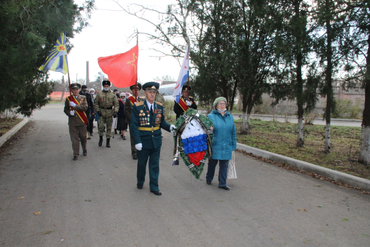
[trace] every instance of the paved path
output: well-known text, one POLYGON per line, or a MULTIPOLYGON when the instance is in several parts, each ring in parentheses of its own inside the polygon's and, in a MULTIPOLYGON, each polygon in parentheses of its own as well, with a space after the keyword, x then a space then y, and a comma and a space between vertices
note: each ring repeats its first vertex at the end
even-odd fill
POLYGON ((238 179, 228 181, 231 191, 218 190, 216 181, 209 187, 205 182, 203 173, 201 180, 194 179, 182 162, 179 166, 171 166, 173 141, 170 133, 164 132, 161 160, 160 188, 164 195, 158 197, 150 193, 147 181, 143 190, 136 189, 136 162, 130 158, 129 142, 114 138, 111 143, 113 148, 97 147, 98 138, 96 134, 88 142, 88 156, 72 162, 72 150, 68 132, 67 117, 62 112, 62 104, 53 104, 36 111, 30 122, 32 127, 0 160, 0 245, 21 247, 60 246, 140 246, 144 247, 165 246, 293 246, 360 246, 370 246, 370 196, 362 194, 358 191, 338 186, 297 173, 291 172, 238 153, 236 155, 238 179))

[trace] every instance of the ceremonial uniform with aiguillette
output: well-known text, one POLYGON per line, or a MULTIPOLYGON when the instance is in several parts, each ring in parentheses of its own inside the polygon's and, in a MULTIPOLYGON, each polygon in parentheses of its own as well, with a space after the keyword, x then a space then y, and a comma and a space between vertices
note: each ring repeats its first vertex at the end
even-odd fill
POLYGON ((130 85, 130 89, 132 92, 134 94, 134 90, 137 90, 137 95, 131 95, 130 97, 127 97, 124 110, 125 115, 126 119, 125 120, 126 122, 129 126, 130 139, 131 149, 132 158, 135 159, 137 159, 137 150, 136 150, 134 141, 132 135, 131 119, 132 113, 132 109, 134 105, 140 102, 142 102, 145 100, 139 97, 138 98, 138 93, 141 89, 141 85, 142 84, 138 83, 131 86, 130 85))
POLYGON ((189 93, 191 89, 191 87, 185 84, 182 88, 182 94, 180 98, 178 104, 175 99, 174 104, 174 111, 176 115, 176 119, 177 119, 185 113, 189 108, 196 109, 197 109, 197 106, 192 97, 189 97, 189 93))
POLYGON ((161 128, 171 132, 175 126, 170 124, 165 121, 163 113, 163 106, 158 102, 154 102, 155 94, 153 94, 153 98, 148 99, 151 94, 151 90, 156 92, 159 88, 159 84, 155 82, 149 82, 143 85, 143 89, 146 90, 146 99, 144 102, 140 102, 134 105, 132 109, 132 114, 131 125, 134 142, 137 150, 138 161, 137 166, 137 188, 142 190, 145 179, 146 169, 146 164, 149 158, 148 170, 149 168, 150 191, 156 195, 161 195, 158 184, 160 151, 162 143, 161 128))
POLYGON ((119 109, 119 104, 117 98, 115 94, 109 90, 110 85, 111 85, 110 81, 106 80, 102 82, 103 87, 102 91, 97 93, 94 102, 94 106, 95 110, 99 116, 98 125, 99 137, 99 141, 98 145, 101 146, 103 141, 104 131, 106 131, 106 147, 110 147, 111 130, 113 121, 113 117, 117 117, 117 113, 119 109))
MULTIPOLYGON (((68 96, 65 101, 64 113, 68 116, 68 121, 70 137, 72 143, 73 155, 73 160, 77 160, 79 155, 79 149, 80 141, 83 151, 83 155, 86 156, 87 152, 86 141, 87 143, 86 134, 87 130, 86 128, 88 120, 85 111, 87 110, 88 106, 87 102, 86 97, 82 95, 78 95, 78 90, 76 96, 72 95, 68 96)), ((80 84, 76 83, 71 84, 71 89, 80 89, 80 84)))

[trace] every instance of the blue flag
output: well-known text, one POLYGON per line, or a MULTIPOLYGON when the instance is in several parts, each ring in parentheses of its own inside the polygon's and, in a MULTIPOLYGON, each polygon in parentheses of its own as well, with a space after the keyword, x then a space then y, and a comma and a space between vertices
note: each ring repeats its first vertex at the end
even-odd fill
POLYGON ((66 47, 66 40, 65 33, 61 33, 53 48, 47 57, 45 61, 39 68, 40 71, 45 71, 50 70, 63 73, 63 74, 67 74, 68 72, 67 52, 66 47))

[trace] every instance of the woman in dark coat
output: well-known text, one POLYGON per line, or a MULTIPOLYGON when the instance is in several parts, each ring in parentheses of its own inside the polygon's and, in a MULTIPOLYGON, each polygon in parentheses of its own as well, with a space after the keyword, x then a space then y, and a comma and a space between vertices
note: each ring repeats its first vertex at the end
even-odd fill
POLYGON ((121 93, 120 96, 119 101, 118 99, 119 105, 118 118, 117 129, 120 133, 120 137, 121 136, 123 140, 126 140, 125 133, 126 130, 127 132, 127 125, 125 121, 125 117, 124 108, 126 99, 126 95, 125 93, 121 93))

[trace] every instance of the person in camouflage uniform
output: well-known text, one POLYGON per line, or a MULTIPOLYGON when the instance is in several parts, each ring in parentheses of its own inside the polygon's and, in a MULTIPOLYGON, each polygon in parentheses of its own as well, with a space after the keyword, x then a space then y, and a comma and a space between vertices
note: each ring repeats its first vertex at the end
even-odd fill
POLYGON ((98 146, 102 146, 104 131, 106 125, 106 147, 110 148, 111 131, 113 119, 117 117, 117 113, 119 109, 119 104, 116 95, 109 89, 111 85, 110 81, 106 80, 102 81, 103 90, 100 92, 98 92, 95 98, 94 105, 95 110, 99 116, 98 125, 99 137, 99 141, 98 146))

